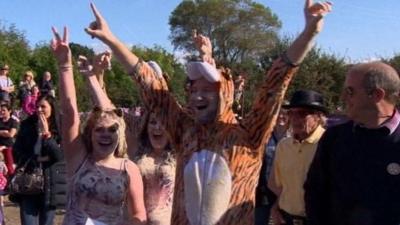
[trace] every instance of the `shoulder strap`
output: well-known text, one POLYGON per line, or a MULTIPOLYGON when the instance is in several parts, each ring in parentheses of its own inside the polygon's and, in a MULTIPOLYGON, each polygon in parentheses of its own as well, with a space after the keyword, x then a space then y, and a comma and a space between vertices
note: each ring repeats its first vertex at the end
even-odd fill
POLYGON ((123 167, 123 171, 127 172, 127 167, 128 159, 124 159, 123 161, 122 159, 121 166, 121 171, 122 169, 123 167))
POLYGON ((82 163, 77 169, 71 177, 71 179, 77 175, 82 169, 86 164, 88 160, 89 156, 89 154, 86 154, 85 158, 84 158, 82 163))

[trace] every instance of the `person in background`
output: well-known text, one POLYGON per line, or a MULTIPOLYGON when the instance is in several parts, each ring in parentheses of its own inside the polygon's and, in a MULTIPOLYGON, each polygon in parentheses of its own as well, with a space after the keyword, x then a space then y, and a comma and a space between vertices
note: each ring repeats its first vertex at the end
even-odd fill
POLYGON ((349 122, 329 128, 320 140, 316 154, 309 171, 305 185, 305 193, 306 211, 311 225, 336 225, 340 224, 353 225, 400 225, 400 115, 395 106, 399 99, 400 87, 399 75, 394 68, 382 62, 359 63, 350 68, 346 75, 342 97, 349 122))
MULTIPOLYGON (((140 107, 137 107, 134 112, 136 114, 127 116, 127 130, 129 130, 127 135, 128 145, 128 151, 135 154, 130 156, 137 164, 142 174, 144 186, 144 197, 148 221, 147 225, 171 225, 172 204, 175 181, 175 174, 176 166, 175 153, 171 145, 170 138, 167 132, 161 123, 160 116, 153 112, 147 110, 143 113, 140 107)), ((161 68, 157 75, 162 76, 161 68)))
POLYGON ((289 125, 289 119, 288 114, 286 109, 281 108, 278 117, 274 130, 269 140, 266 145, 262 166, 261 167, 259 180, 258 185, 256 189, 255 218, 255 225, 268 225, 270 220, 270 212, 271 208, 275 202, 276 196, 268 187, 268 179, 271 172, 277 144, 282 139, 290 136, 289 125))
POLYGON ((55 97, 55 93, 54 86, 52 80, 51 74, 49 71, 45 71, 43 74, 42 79, 40 83, 39 90, 40 88, 40 94, 43 95, 49 95, 55 97))
POLYGON ((282 139, 277 145, 275 157, 273 164, 273 171, 268 182, 269 187, 277 195, 277 200, 272 209, 271 213, 275 225, 285 224, 288 225, 307 224, 304 201, 304 192, 303 185, 305 181, 308 169, 314 156, 318 142, 324 132, 325 116, 328 112, 327 108, 325 107, 322 95, 317 92, 309 90, 301 90, 295 92, 290 100, 290 104, 285 106, 288 110, 290 125, 292 133, 292 137, 282 139))
POLYGON ((14 139, 17 133, 19 126, 19 121, 16 120, 11 116, 12 112, 12 108, 8 102, 0 102, 0 149, 4 156, 6 165, 8 170, 8 175, 14 174, 14 164, 13 149, 12 147, 14 143, 14 139))
POLYGON ((175 173, 176 165, 175 154, 170 143, 168 134, 161 124, 156 113, 146 111, 139 116, 134 115, 132 111, 129 115, 125 115, 125 119, 127 123, 127 139, 129 156, 138 166, 142 175, 144 186, 144 198, 148 220, 147 224, 152 225, 167 225, 171 224, 172 203, 175 179, 175 173))
POLYGON ((349 120, 344 111, 342 107, 341 106, 337 106, 339 107, 336 107, 335 111, 328 116, 327 121, 327 125, 326 127, 328 128, 348 122, 349 120))
MULTIPOLYGON (((72 56, 68 41, 68 32, 66 26, 62 38, 56 30, 52 28, 54 36, 50 47, 57 61, 60 74, 59 80, 60 108, 66 116, 63 118, 62 135, 62 143, 67 165, 67 178, 69 182, 68 203, 63 225, 88 224, 101 224, 114 225, 125 224, 142 225, 146 223, 146 215, 143 197, 143 184, 139 169, 134 163, 124 157, 126 153, 125 124, 121 110, 117 110, 103 90, 98 81, 95 74, 87 66, 85 75, 92 89, 97 94, 92 94, 96 106, 91 112, 81 131, 73 75, 72 56)), ((84 72, 81 67, 80 72, 84 72)))
POLYGON ((40 91, 37 85, 36 85, 32 87, 30 92, 25 98, 22 105, 22 109, 24 113, 28 116, 29 116, 33 115, 36 111, 37 107, 36 104, 39 97, 40 91))
POLYGON ((15 89, 15 87, 12 80, 10 79, 8 75, 10 70, 8 65, 7 64, 3 64, 0 68, 0 101, 5 101, 11 104, 12 104, 12 99, 10 93, 13 93, 15 89))
POLYGON ((19 99, 21 106, 22 106, 25 99, 30 94, 33 87, 36 86, 36 82, 34 80, 34 75, 32 71, 30 70, 29 70, 25 72, 25 73, 22 80, 20 81, 18 89, 18 93, 19 99))
POLYGON ((65 193, 66 186, 59 186, 52 182, 59 176, 59 172, 53 170, 58 169, 54 166, 63 160, 63 155, 59 143, 59 136, 57 120, 58 115, 54 97, 46 95, 38 99, 36 113, 21 122, 20 128, 17 134, 16 140, 13 149, 17 164, 17 168, 22 166, 29 160, 28 169, 32 169, 40 164, 44 172, 44 192, 31 195, 13 194, 12 199, 18 202, 20 209, 21 225, 52 225, 55 217, 56 206, 60 205, 59 200, 56 196, 60 192, 65 193))

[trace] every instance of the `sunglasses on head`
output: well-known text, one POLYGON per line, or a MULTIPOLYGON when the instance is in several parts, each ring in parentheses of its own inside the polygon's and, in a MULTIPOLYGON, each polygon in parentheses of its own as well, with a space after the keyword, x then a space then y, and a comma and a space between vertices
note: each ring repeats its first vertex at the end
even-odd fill
POLYGON ((106 112, 111 112, 115 113, 118 117, 122 117, 123 116, 123 112, 121 108, 110 109, 110 110, 105 109, 105 110, 99 107, 100 106, 95 106, 92 111, 95 113, 106 112))
POLYGON ((113 125, 107 127, 101 126, 102 127, 97 127, 93 130, 97 132, 103 131, 107 131, 111 133, 115 133, 117 132, 119 128, 119 124, 118 123, 114 123, 113 125))

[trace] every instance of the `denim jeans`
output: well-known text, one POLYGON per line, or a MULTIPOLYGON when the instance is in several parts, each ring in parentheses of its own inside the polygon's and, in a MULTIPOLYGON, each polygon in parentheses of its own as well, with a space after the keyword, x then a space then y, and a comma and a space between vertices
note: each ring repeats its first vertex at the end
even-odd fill
POLYGON ((21 225, 53 225, 55 216, 55 207, 49 207, 45 206, 44 201, 44 195, 33 195, 31 196, 22 196, 20 203, 20 211, 21 225))

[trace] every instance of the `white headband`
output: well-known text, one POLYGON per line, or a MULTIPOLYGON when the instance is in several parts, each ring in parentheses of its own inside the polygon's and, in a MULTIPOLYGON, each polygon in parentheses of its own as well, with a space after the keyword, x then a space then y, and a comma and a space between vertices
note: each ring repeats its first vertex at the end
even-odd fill
POLYGON ((197 62, 188 62, 186 66, 187 68, 187 76, 188 76, 190 80, 195 80, 199 79, 203 77, 208 81, 213 83, 221 81, 220 80, 220 74, 216 68, 208 63, 204 62, 200 62, 196 61, 197 62))

